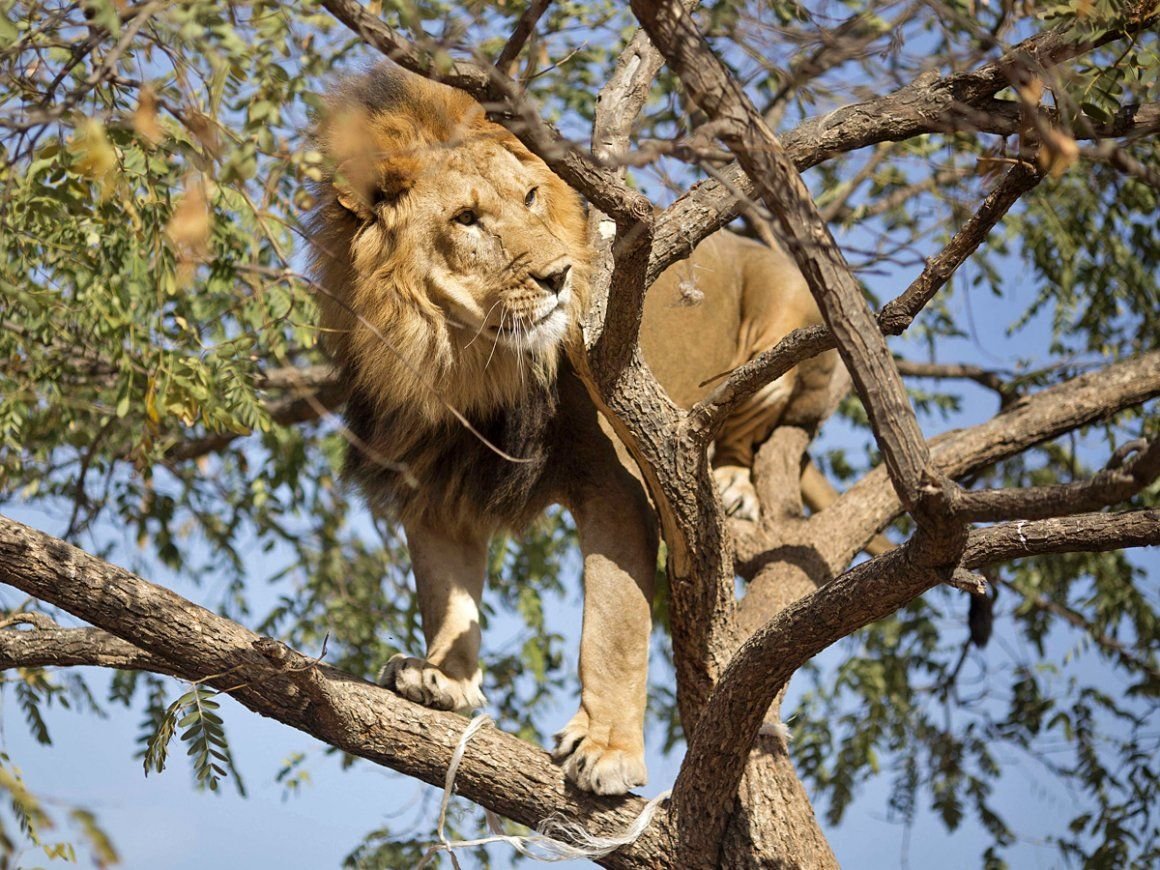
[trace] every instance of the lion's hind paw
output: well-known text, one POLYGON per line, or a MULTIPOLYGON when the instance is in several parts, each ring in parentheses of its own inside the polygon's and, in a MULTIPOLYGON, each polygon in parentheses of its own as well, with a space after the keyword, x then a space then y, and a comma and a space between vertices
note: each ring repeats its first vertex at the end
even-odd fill
POLYGON ((423 659, 407 656, 400 653, 392 657, 381 669, 378 675, 377 683, 414 702, 430 708, 441 710, 468 711, 482 707, 487 703, 481 689, 481 673, 477 670, 471 679, 458 679, 448 676, 438 667, 423 659))
POLYGON ((750 469, 739 466, 720 466, 712 470, 722 501, 726 516, 733 519, 756 522, 759 516, 760 504, 757 493, 753 485, 750 469))

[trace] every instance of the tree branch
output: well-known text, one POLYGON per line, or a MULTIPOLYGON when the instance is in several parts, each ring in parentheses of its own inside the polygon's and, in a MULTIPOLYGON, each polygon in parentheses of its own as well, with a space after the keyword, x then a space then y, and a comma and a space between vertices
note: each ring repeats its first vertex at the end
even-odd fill
POLYGON ((509 76, 509 67, 522 50, 533 31, 537 22, 550 4, 551 0, 532 0, 522 14, 514 30, 495 61, 495 67, 505 74, 509 76))
MULTIPOLYGON (((794 672, 824 648, 869 623, 887 616, 943 580, 929 565, 913 561, 923 548, 913 539, 901 547, 850 570, 830 584, 786 607, 746 642, 730 664, 706 706, 705 714, 717 727, 695 730, 674 791, 674 812, 680 811, 676 801, 684 778, 700 777, 701 788, 727 788, 705 772, 741 769, 769 705, 794 672)), ((962 564, 970 568, 1023 556, 1062 552, 1101 551, 1160 544, 1160 510, 1143 510, 1117 514, 1093 514, 1035 522, 1019 522, 970 532, 962 564)))
POLYGON ((65 629, 57 626, 50 628, 37 627, 32 630, 17 630, 10 627, 0 631, 0 670, 22 667, 55 667, 94 666, 130 670, 142 670, 189 679, 196 679, 178 665, 166 659, 147 653, 125 641, 100 629, 91 628, 65 629))
POLYGON ((573 147, 543 119, 511 79, 494 67, 465 61, 454 61, 445 70, 435 63, 434 54, 411 43, 380 19, 370 14, 355 0, 321 0, 321 5, 367 44, 406 69, 463 90, 472 95, 489 109, 489 116, 505 126, 567 183, 584 194, 592 204, 621 224, 630 225, 651 215, 652 205, 643 195, 628 188, 614 172, 600 166, 581 151, 573 147))
MULTIPOLYGON (((958 479, 1077 428, 1101 420, 1160 395, 1160 350, 1133 359, 1117 363, 1043 390, 1018 401, 986 423, 932 440, 931 457, 945 475, 958 479)), ((892 519, 901 508, 881 467, 870 472, 809 522, 817 526, 818 551, 832 572, 840 571, 856 553, 862 543, 892 519)))
MULTIPOLYGON (((922 273, 897 297, 886 304, 877 316, 877 327, 885 335, 897 335, 907 329, 917 315, 965 261, 982 243, 988 234, 1020 197, 1038 183, 1042 176, 1029 167, 1020 164, 1013 168, 939 254, 929 259, 922 273)), ((738 404, 803 360, 838 346, 828 327, 815 326, 796 329, 784 337, 778 344, 735 369, 724 382, 689 412, 691 424, 702 428, 704 440, 709 440, 719 425, 738 404)))
POLYGON ((1160 544, 1160 509, 1142 509, 1117 513, 1094 513, 1032 521, 1017 521, 970 531, 962 563, 967 569, 1019 558, 1057 553, 1097 552, 1160 544))
POLYGON ((867 411, 883 459, 902 502, 920 524, 932 519, 942 488, 929 464, 927 447, 884 338, 877 329, 860 288, 792 162, 782 146, 721 61, 712 52, 689 15, 677 3, 635 0, 631 7, 672 69, 679 75, 693 99, 721 128, 717 134, 735 155, 778 222, 790 252, 806 280, 867 411))
MULTIPOLYGON (((340 408, 349 396, 349 384, 339 378, 329 366, 313 366, 306 369, 285 368, 268 373, 260 386, 291 390, 291 396, 266 404, 266 411, 273 423, 285 426, 316 420, 340 408), (303 376, 300 383, 293 380, 299 372, 303 376)), ((223 450, 244 434, 232 431, 212 434, 199 438, 177 441, 166 450, 165 456, 168 461, 185 461, 223 450)))
MULTIPOLYGON (((440 786, 466 721, 457 715, 425 709, 387 691, 307 657, 65 543, 0 516, 0 580, 118 636, 147 655, 173 663, 186 679, 201 679, 232 695, 247 708, 303 731, 341 750, 440 786)), ((562 773, 544 751, 493 728, 484 728, 474 737, 458 771, 455 789, 467 798, 531 827, 555 811, 582 821, 590 831, 606 834, 623 831, 641 811, 645 802, 636 798, 615 799, 595 797, 565 785, 562 773)), ((669 852, 666 814, 660 813, 639 840, 600 861, 610 867, 661 867, 661 857, 669 852)), ((116 655, 129 654, 122 648, 112 648, 116 655)))
POLYGON ((1121 467, 1105 468, 1086 481, 1064 484, 1013 489, 959 491, 952 498, 952 510, 956 516, 972 522, 992 522, 1017 518, 1040 519, 1100 509, 1127 500, 1155 481, 1160 474, 1160 439, 1148 445, 1121 467))
MULTIPOLYGON (((1030 37, 977 70, 940 77, 931 71, 921 74, 914 81, 884 96, 839 108, 820 117, 810 118, 781 138, 787 154, 800 172, 833 156, 886 141, 901 141, 925 134, 952 132, 959 129, 1010 134, 1018 131, 1018 102, 993 100, 994 95, 1009 84, 1008 73, 1031 64, 1040 68, 1050 67, 1113 40, 1129 36, 1152 26, 1159 16, 1153 12, 1129 21, 1121 31, 1109 32, 1093 42, 1076 40, 1065 30, 1048 30, 1030 37), (988 117, 994 118, 994 130, 986 130, 988 117)), ((739 215, 739 197, 753 197, 757 188, 736 163, 720 170, 720 180, 702 182, 676 201, 657 218, 655 235, 646 278, 650 283, 674 261, 687 257, 700 241, 739 215)), ((1093 124, 1092 130, 1108 135, 1126 135, 1139 126, 1150 129, 1160 121, 1160 112, 1150 103, 1134 113, 1126 109, 1109 125, 1093 124)))
POLYGON ((1096 644, 1120 661, 1126 668, 1144 673, 1151 681, 1160 682, 1160 668, 1128 646, 1102 632, 1082 614, 1063 604, 1052 600, 1036 592, 1023 589, 1011 582, 1000 578, 994 578, 993 582, 1020 595, 1023 599, 1037 609, 1058 617, 1082 632, 1096 644))
POLYGON ((896 358, 896 366, 903 377, 914 377, 938 379, 963 379, 970 380, 997 393, 1003 406, 1018 398, 1015 389, 995 371, 972 365, 928 363, 896 358))

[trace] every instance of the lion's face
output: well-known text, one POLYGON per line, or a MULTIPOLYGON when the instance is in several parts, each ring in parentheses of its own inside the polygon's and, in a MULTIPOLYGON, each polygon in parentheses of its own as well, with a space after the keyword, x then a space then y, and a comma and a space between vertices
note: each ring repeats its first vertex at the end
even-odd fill
POLYGON ((497 138, 483 137, 435 156, 414 180, 406 196, 415 203, 397 229, 406 246, 429 267, 424 279, 429 300, 445 312, 449 324, 459 329, 459 341, 504 346, 517 353, 544 354, 554 352, 576 318, 575 265, 567 243, 553 223, 549 208, 550 189, 541 166, 521 160, 497 138))
POLYGON ((314 219, 315 269, 321 288, 319 300, 326 343, 363 391, 383 404, 413 407, 432 420, 447 412, 448 404, 462 411, 518 402, 530 384, 554 378, 563 343, 575 335, 586 297, 587 253, 584 212, 575 193, 505 129, 487 120, 481 107, 465 94, 386 66, 350 81, 339 91, 319 130, 319 142, 333 168, 314 219))

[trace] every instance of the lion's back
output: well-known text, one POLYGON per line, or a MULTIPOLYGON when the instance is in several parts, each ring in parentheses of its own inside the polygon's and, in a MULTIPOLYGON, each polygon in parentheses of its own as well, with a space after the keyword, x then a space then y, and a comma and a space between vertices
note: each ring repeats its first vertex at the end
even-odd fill
POLYGON ((726 373, 774 344, 795 328, 822 322, 802 276, 786 253, 723 230, 706 239, 687 260, 676 263, 662 274, 646 297, 640 343, 647 364, 676 403, 687 408, 706 396, 726 373))

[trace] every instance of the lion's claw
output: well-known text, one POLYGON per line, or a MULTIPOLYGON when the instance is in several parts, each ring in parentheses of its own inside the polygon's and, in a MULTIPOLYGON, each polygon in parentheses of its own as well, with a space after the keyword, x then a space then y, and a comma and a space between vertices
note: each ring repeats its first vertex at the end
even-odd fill
POLYGON ((556 746, 552 753, 553 760, 562 765, 566 778, 584 790, 603 795, 620 795, 647 783, 647 772, 644 759, 643 744, 639 730, 631 727, 620 729, 614 726, 592 726, 585 711, 580 711, 556 736, 556 746), (633 732, 634 736, 628 740, 618 740, 614 733, 619 730, 633 732), (605 739, 598 739, 596 735, 602 733, 605 739))
POLYGON ((443 710, 466 711, 482 707, 487 703, 480 688, 481 673, 477 670, 471 679, 456 679, 448 676, 439 668, 423 659, 396 654, 380 670, 377 683, 416 703, 435 709, 443 710))

